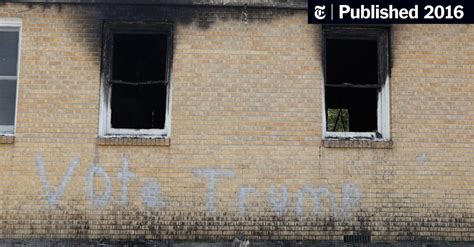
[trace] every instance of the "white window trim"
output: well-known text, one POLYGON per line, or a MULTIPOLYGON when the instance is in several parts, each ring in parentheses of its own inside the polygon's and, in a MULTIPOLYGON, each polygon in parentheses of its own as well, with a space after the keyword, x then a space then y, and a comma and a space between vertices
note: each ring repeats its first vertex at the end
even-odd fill
MULTIPOLYGON (((353 140, 361 139, 359 140, 369 139, 375 141, 389 141, 391 137, 390 136, 390 81, 389 74, 387 71, 387 75, 379 93, 377 97, 377 132, 383 136, 378 138, 376 132, 339 132, 327 131, 326 107, 325 92, 325 81, 324 76, 321 81, 322 89, 322 133, 323 139, 327 140, 334 139, 355 139, 353 140)), ((387 57, 386 66, 388 67, 390 63, 388 55, 387 57)), ((324 33, 321 34, 325 40, 324 33)), ((391 49, 388 46, 387 49, 391 49)), ((325 47, 322 49, 326 49, 325 47)), ((323 68, 324 70, 327 68, 323 68)))
MULTIPOLYGON (((168 36, 167 71, 166 73, 168 78, 165 120, 164 129, 122 129, 112 128, 111 123, 111 105, 110 103, 112 87, 108 82, 109 73, 107 66, 102 66, 100 102, 99 131, 99 137, 104 138, 129 137, 148 138, 169 138, 171 134, 171 115, 172 73, 171 74, 172 67, 171 56, 172 58, 173 36, 169 23, 154 23, 150 25, 142 24, 135 25, 134 23, 126 22, 113 22, 109 23, 105 23, 104 28, 105 33, 102 59, 102 63, 111 63, 111 55, 109 49, 113 49, 108 47, 111 43, 107 40, 110 35, 112 26, 121 29, 128 29, 134 26, 138 27, 149 26, 160 26, 168 28, 170 30, 162 33, 166 33, 168 36)), ((161 31, 153 31, 157 33, 161 31)))
POLYGON ((16 89, 15 110, 14 125, 0 125, 0 136, 8 136, 16 134, 17 120, 18 108, 18 104, 19 94, 18 96, 19 89, 20 61, 21 55, 22 33, 22 20, 19 18, 0 18, 0 31, 10 31, 13 29, 18 32, 19 37, 18 42, 18 47, 17 68, 17 72, 16 76, 0 76, 0 80, 16 80, 16 89))

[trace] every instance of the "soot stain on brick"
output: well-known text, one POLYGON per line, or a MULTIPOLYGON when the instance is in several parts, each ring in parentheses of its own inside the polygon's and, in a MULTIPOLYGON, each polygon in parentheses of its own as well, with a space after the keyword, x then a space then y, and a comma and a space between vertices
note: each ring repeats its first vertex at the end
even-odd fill
POLYGON ((337 236, 337 227, 341 225, 338 221, 330 217, 324 219, 311 217, 306 218, 305 222, 295 222, 295 218, 279 218, 263 216, 258 217, 240 217, 235 215, 221 214, 205 215, 181 212, 168 214, 160 212, 146 212, 135 209, 135 218, 139 220, 133 226, 143 229, 144 225, 147 230, 143 234, 149 238, 153 239, 196 240, 231 240, 236 236, 243 236, 255 240, 269 240, 275 237, 282 236, 280 231, 299 231, 299 229, 304 229, 310 233, 305 236, 301 235, 300 239, 311 239, 317 236, 326 235, 337 236))
MULTIPOLYGON (((259 23, 270 22, 274 19, 284 18, 295 14, 297 10, 267 8, 252 7, 254 8, 234 7, 198 7, 154 6, 112 5, 83 5, 61 4, 23 4, 29 9, 50 14, 67 16, 72 22, 76 22, 73 33, 83 33, 87 39, 93 39, 98 41, 94 43, 87 44, 87 48, 91 52, 102 51, 102 23, 106 21, 120 21, 150 23, 149 22, 173 24, 175 27, 194 25, 201 30, 205 31, 220 22, 226 22, 230 21, 239 22, 250 25, 259 23), (245 11, 246 14, 245 23, 242 16, 245 11), (83 29, 84 26, 88 26, 88 31, 83 29)), ((175 43, 180 41, 175 39, 175 43)), ((101 61, 98 57, 97 62, 101 61)))
MULTIPOLYGON (((90 221, 86 218, 86 214, 77 210, 70 214, 71 216, 70 222, 66 225, 70 225, 72 230, 74 231, 74 235, 80 237, 78 238, 84 239, 88 238, 89 235, 90 237, 90 221)), ((77 202, 78 204, 81 202, 77 202)))
MULTIPOLYGON (((417 216, 416 212, 408 213, 402 216, 388 216, 365 210, 360 210, 352 222, 345 222, 332 218, 305 217, 303 222, 292 217, 258 216, 241 217, 236 215, 225 213, 214 214, 186 212, 143 211, 136 207, 129 210, 118 210, 104 218, 111 224, 105 224, 98 228, 96 224, 85 216, 83 211, 77 212, 76 208, 71 207, 63 209, 72 213, 64 214, 56 210, 51 210, 35 213, 43 218, 48 218, 58 224, 51 228, 50 237, 61 236, 61 230, 68 232, 69 236, 74 236, 86 239, 91 237, 93 233, 89 231, 90 226, 94 225, 94 229, 109 231, 120 230, 125 224, 128 229, 138 232, 135 236, 123 235, 123 241, 142 239, 200 240, 204 241, 223 240, 231 240, 236 236, 242 236, 251 240, 270 240, 278 239, 285 240, 289 231, 294 233, 299 240, 309 240, 324 237, 328 240, 342 239, 342 235, 371 235, 375 230, 380 241, 394 240, 403 241, 445 241, 454 238, 448 234, 454 229, 462 229, 466 232, 471 231, 473 227, 469 220, 473 217, 472 213, 447 213, 429 209, 426 214, 417 216), (435 235, 428 236, 423 228, 430 227, 435 235), (82 226, 71 227, 71 221, 82 226), (298 236, 297 232, 306 232, 298 236), (403 220, 408 217, 413 220, 403 220)), ((44 228, 34 226, 30 228, 33 234, 40 234, 44 228)))
POLYGON ((423 215, 418 216, 416 213, 401 212, 397 213, 393 216, 380 215, 376 213, 361 210, 357 218, 360 225, 360 230, 352 229, 353 232, 360 233, 369 233, 372 231, 378 231, 379 238, 400 241, 451 241, 453 240, 449 233, 455 229, 465 229, 466 232, 472 231, 472 225, 469 219, 472 219, 473 213, 452 213, 440 212, 437 210, 429 210, 423 215), (429 228, 433 235, 427 235, 424 228, 429 228))
MULTIPOLYGON (((220 21, 236 21, 243 22, 243 13, 246 13, 248 24, 267 22, 277 19, 294 15, 298 10, 268 8, 254 7, 247 7, 243 3, 241 7, 196 7, 156 6, 126 5, 78 5, 56 4, 57 8, 51 7, 55 4, 47 4, 43 11, 55 11, 61 13, 63 8, 68 8, 77 12, 73 15, 80 19, 85 20, 82 18, 93 20, 141 21, 145 22, 149 21, 154 22, 172 22, 178 25, 189 25, 194 24, 198 27, 205 30, 211 27, 220 21)), ((45 4, 24 4, 30 8, 34 9, 45 4)))

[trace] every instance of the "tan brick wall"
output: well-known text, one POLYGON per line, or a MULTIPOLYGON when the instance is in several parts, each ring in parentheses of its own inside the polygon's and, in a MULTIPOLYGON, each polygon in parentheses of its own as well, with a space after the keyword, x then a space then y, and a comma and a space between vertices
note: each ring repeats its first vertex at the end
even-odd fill
POLYGON ((248 24, 242 22, 241 9, 229 8, 110 7, 0 4, 0 17, 20 17, 23 23, 17 123, 17 132, 13 144, 0 144, 0 238, 87 238, 232 239, 238 234, 254 239, 274 239, 341 240, 344 234, 371 234, 374 241, 399 240, 473 240, 474 170, 474 29, 472 25, 397 25, 392 27, 391 123, 392 147, 387 149, 361 148, 327 148, 321 146, 322 80, 320 49, 320 26, 307 24, 306 11, 250 9, 248 24), (98 139, 102 20, 118 20, 171 21, 175 26, 175 42, 172 75, 172 134, 166 144, 128 145, 98 139), (311 190, 321 198, 319 213, 312 205, 311 190), (216 176, 215 198, 209 185, 211 174, 216 176))

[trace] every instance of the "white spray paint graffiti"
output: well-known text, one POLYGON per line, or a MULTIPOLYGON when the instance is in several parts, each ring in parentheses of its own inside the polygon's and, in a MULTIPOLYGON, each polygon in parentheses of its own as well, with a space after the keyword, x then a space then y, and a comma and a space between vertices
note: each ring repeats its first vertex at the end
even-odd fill
POLYGON ((70 165, 66 174, 62 179, 59 186, 55 192, 53 190, 50 186, 46 174, 46 170, 44 160, 42 155, 38 153, 37 158, 37 163, 39 171, 39 176, 45 190, 49 205, 55 206, 59 205, 60 199, 62 195, 63 195, 68 183, 69 183, 74 172, 79 163, 79 159, 73 159, 70 165))
POLYGON ((342 197, 343 203, 342 201, 343 207, 343 211, 344 219, 348 219, 349 218, 350 210, 352 207, 359 207, 362 196, 362 194, 357 186, 350 182, 345 182, 343 185, 342 189, 342 193, 343 199, 342 197))
POLYGON ((313 207, 313 211, 319 216, 321 209, 321 199, 324 195, 328 197, 330 204, 330 208, 334 217, 337 217, 337 209, 335 199, 333 193, 328 189, 323 187, 319 188, 315 187, 303 186, 299 191, 297 196, 296 209, 296 213, 299 218, 303 215, 303 206, 306 195, 308 193, 312 195, 313 207))
POLYGON ((423 154, 419 154, 416 158, 417 162, 418 162, 422 164, 428 161, 428 157, 426 153, 421 153, 423 154))
POLYGON ((120 205, 125 208, 128 204, 128 181, 136 177, 137 176, 133 173, 129 171, 129 163, 127 158, 125 154, 122 154, 121 160, 122 162, 122 168, 121 172, 118 173, 118 178, 120 179, 121 183, 121 194, 120 205))
POLYGON ((287 186, 281 186, 280 192, 281 191, 280 201, 278 202, 277 203, 276 194, 276 189, 274 185, 272 185, 269 190, 268 193, 269 201, 271 205, 273 210, 276 211, 279 216, 283 215, 285 213, 288 201, 288 190, 287 186))
POLYGON ((244 187, 241 187, 240 189, 238 202, 238 206, 239 212, 241 216, 245 215, 246 210, 245 206, 247 197, 252 194, 258 196, 259 194, 256 189, 256 188, 248 186, 244 187))
POLYGON ((193 174, 198 177, 208 178, 209 182, 208 193, 208 211, 213 212, 215 212, 216 208, 216 193, 217 189, 216 186, 217 182, 217 178, 231 178, 235 177, 235 173, 231 170, 225 169, 201 168, 198 168, 193 170, 193 174))
POLYGON ((112 195, 112 185, 111 180, 107 173, 106 173, 105 169, 97 165, 92 165, 88 170, 86 178, 86 183, 87 193, 92 203, 96 207, 104 207, 108 204, 111 199, 112 195), (102 195, 98 195, 94 189, 94 183, 93 181, 96 174, 103 177, 104 181, 105 189, 102 195))
MULTIPOLYGON (((158 182, 149 180, 144 183, 141 189, 140 193, 143 205, 149 208, 164 208, 166 204, 165 203, 165 198, 162 194, 160 185, 158 182)), ((129 180, 136 179, 137 175, 129 170, 129 162, 125 154, 121 155, 122 168, 121 172, 117 173, 121 183, 121 193, 120 206, 124 207, 128 206, 128 186, 129 180)))
POLYGON ((165 203, 165 199, 162 195, 161 191, 161 187, 159 183, 154 181, 146 181, 141 190, 141 195, 143 204, 147 207, 152 208, 163 208, 167 205, 165 203))
MULTIPOLYGON (((113 188, 111 179, 104 168, 96 164, 92 164, 89 168, 86 174, 86 194, 91 201, 93 206, 98 208, 107 206, 113 198, 112 196, 113 188), (103 192, 97 192, 94 187, 94 179, 97 175, 104 181, 103 192)), ((308 194, 311 196, 314 213, 319 216, 321 213, 323 199, 327 198, 332 216, 337 217, 339 212, 334 195, 328 188, 322 187, 303 186, 297 193, 296 202, 296 216, 301 217, 304 213, 304 203, 307 198, 308 194)), ((55 191, 50 185, 46 173, 45 163, 42 155, 38 153, 36 161, 39 171, 39 176, 40 180, 43 185, 49 205, 54 206, 59 205, 61 198, 79 163, 79 159, 73 159, 65 176, 63 176, 59 185, 55 191)), ((217 185, 218 179, 231 178, 235 177, 235 172, 229 169, 205 168, 198 168, 193 170, 194 176, 208 179, 208 212, 216 212, 217 190, 217 185)), ((142 202, 145 207, 158 209, 165 208, 168 200, 162 191, 160 183, 153 179, 148 179, 143 184, 140 190, 140 194, 142 202)), ((360 206, 363 195, 358 187, 350 181, 345 181, 342 186, 342 211, 344 219, 348 219, 351 213, 355 208, 360 206)), ((129 182, 133 180, 139 180, 136 175, 129 168, 129 162, 125 154, 122 154, 121 159, 122 167, 120 171, 117 175, 121 185, 120 196, 120 207, 127 207, 129 199, 129 194, 128 190, 129 182)), ((289 193, 287 185, 281 185, 279 200, 277 196, 277 188, 272 184, 268 191, 268 201, 272 209, 280 216, 287 214, 287 207, 289 200, 289 193)), ((255 186, 246 185, 239 188, 238 195, 237 208, 239 215, 244 216, 247 212, 247 200, 250 196, 254 196, 256 201, 260 199, 260 194, 255 186)))

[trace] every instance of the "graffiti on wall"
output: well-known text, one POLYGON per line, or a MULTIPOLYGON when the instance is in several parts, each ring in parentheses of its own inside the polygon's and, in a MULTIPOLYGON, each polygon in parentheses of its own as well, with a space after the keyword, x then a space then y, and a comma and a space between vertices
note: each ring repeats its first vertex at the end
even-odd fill
MULTIPOLYGON (((106 207, 112 199, 113 186, 111 178, 104 168, 98 164, 92 164, 88 169, 85 177, 86 179, 86 194, 94 207, 106 207), (104 191, 100 194, 96 191, 94 184, 94 177, 98 177, 102 178, 104 191)), ((57 190, 51 187, 46 173, 46 168, 43 156, 40 153, 37 157, 37 165, 39 170, 39 174, 49 205, 54 206, 59 205, 61 198, 79 163, 79 159, 74 159, 71 163, 66 174, 62 178, 57 190)), ((166 199, 162 196, 160 183, 152 179, 148 179, 141 188, 140 193, 141 198, 144 205, 151 208, 164 208, 166 199)), ((136 175, 129 170, 129 162, 125 155, 122 155, 121 161, 122 163, 122 169, 117 175, 121 185, 120 205, 125 208, 128 204, 128 185, 130 180, 136 179, 136 175)))
MULTIPOLYGON (((342 184, 341 193, 341 206, 337 205, 336 195, 327 187, 307 185, 302 186, 295 195, 295 214, 299 217, 304 215, 306 203, 309 199, 312 206, 312 213, 320 216, 324 207, 322 202, 327 202, 327 208, 334 218, 338 217, 349 218, 351 210, 359 208, 363 195, 358 186, 348 180, 342 184)), ((272 184, 266 193, 250 185, 242 185, 237 192, 237 212, 242 216, 246 216, 248 209, 248 201, 252 198, 256 200, 265 199, 268 206, 279 216, 288 214, 290 195, 287 184, 277 186, 272 184)), ((98 164, 92 164, 88 167, 85 177, 86 188, 85 192, 92 205, 97 208, 108 207, 113 199, 113 191, 112 178, 104 168, 98 164), (95 182, 102 181, 101 192, 97 191, 95 182)), ((192 171, 194 177, 207 184, 207 210, 212 213, 217 211, 218 191, 219 184, 236 177, 235 173, 232 169, 210 168, 197 168, 192 171)), ((42 154, 38 154, 36 161, 39 173, 39 178, 41 182, 49 205, 58 206, 79 164, 78 157, 72 160, 65 175, 61 179, 56 189, 50 185, 46 169, 46 165, 42 154)), ((167 197, 163 194, 160 183, 156 179, 147 178, 140 188, 140 197, 144 206, 150 208, 165 208, 168 203, 167 197)), ((128 191, 130 181, 138 179, 136 174, 131 171, 126 155, 121 156, 121 168, 116 177, 120 183, 120 194, 119 203, 121 207, 127 207, 129 202, 128 191)))

